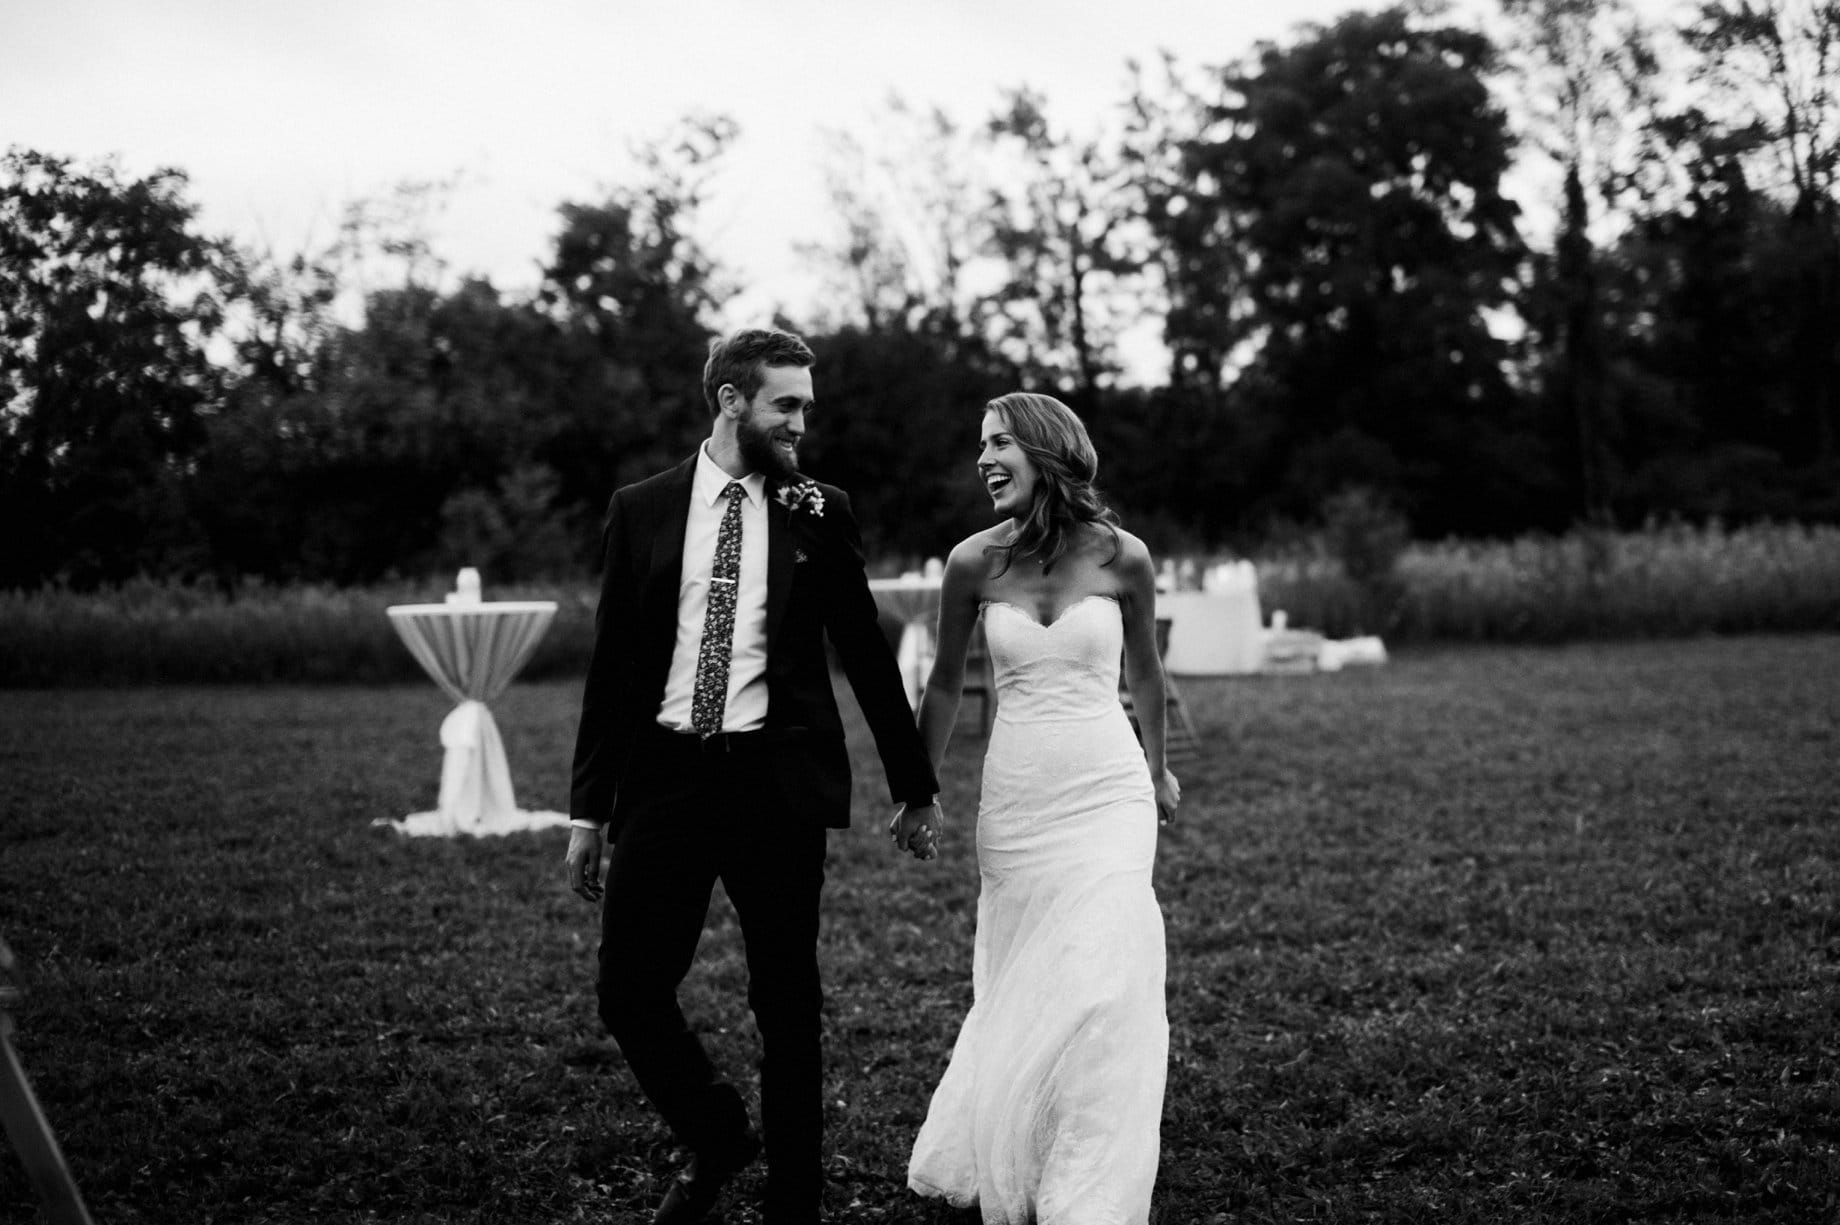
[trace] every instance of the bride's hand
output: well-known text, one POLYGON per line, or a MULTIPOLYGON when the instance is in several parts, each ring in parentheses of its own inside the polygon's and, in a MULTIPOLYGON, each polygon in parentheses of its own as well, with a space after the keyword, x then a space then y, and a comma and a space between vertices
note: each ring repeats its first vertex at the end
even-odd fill
POLYGON ((937 858, 938 839, 944 828, 944 813, 936 803, 925 807, 911 808, 905 805, 899 806, 889 824, 890 839, 898 849, 906 850, 922 861, 937 858))
POLYGON ((1174 823, 1181 793, 1180 785, 1173 773, 1165 769, 1155 785, 1155 794, 1160 824, 1169 825, 1174 823))

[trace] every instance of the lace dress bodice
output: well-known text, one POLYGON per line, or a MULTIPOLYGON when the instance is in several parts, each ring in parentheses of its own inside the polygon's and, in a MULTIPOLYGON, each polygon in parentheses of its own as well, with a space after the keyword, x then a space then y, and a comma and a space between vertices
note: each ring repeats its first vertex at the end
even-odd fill
POLYGON ((1122 648, 1122 622, 1113 597, 1092 594, 1066 607, 1052 623, 1043 624, 1021 606, 993 600, 984 605, 985 629, 994 671, 1000 713, 1012 722, 1049 722, 1093 717, 1116 705, 1122 648))

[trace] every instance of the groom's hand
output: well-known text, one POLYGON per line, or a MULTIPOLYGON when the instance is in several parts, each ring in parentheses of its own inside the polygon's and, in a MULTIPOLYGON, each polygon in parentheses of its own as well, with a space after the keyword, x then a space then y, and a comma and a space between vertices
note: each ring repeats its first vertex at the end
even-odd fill
POLYGON ((912 807, 905 805, 898 807, 889 825, 890 837, 897 849, 908 851, 921 861, 937 858, 938 841, 944 829, 943 811, 936 802, 922 807, 912 807))
POLYGON ((570 839, 566 855, 568 885, 575 894, 592 903, 598 903, 603 896, 602 865, 602 837, 599 830, 575 826, 570 830, 570 839))

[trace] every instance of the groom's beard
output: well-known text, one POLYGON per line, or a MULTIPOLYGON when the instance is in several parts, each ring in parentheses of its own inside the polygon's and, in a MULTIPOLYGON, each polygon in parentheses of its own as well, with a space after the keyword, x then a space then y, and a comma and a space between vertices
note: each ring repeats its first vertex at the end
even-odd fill
POLYGON ((742 457, 749 467, 779 481, 790 481, 799 475, 796 456, 797 438, 788 431, 763 429, 757 425, 754 413, 750 410, 738 423, 737 440, 742 457), (791 444, 794 452, 790 455, 775 444, 776 439, 783 439, 791 444))

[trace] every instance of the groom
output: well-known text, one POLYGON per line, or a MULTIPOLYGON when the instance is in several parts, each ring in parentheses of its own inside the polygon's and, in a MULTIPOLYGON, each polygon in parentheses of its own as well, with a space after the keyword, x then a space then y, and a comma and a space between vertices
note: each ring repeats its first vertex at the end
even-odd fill
POLYGON ((816 1223, 821 1193, 821 989, 816 950, 827 831, 850 822, 850 765, 823 642, 827 635, 870 726, 895 800, 906 804, 917 852, 938 828, 937 786, 867 584, 859 532, 844 491, 800 477, 796 456, 813 400, 812 351, 794 334, 757 328, 713 343, 702 380, 713 429, 697 454, 672 469, 614 493, 604 532, 604 576, 574 758, 567 872, 573 891, 599 901, 603 836, 610 840, 597 985, 600 1013, 643 1089, 693 1159, 663 1198, 656 1224, 697 1221, 760 1148, 739 1092, 719 1078, 679 1008, 676 992, 692 963, 715 880, 724 884, 745 939, 751 1005, 761 1037, 761 1112, 767 1159, 767 1223, 816 1223))

